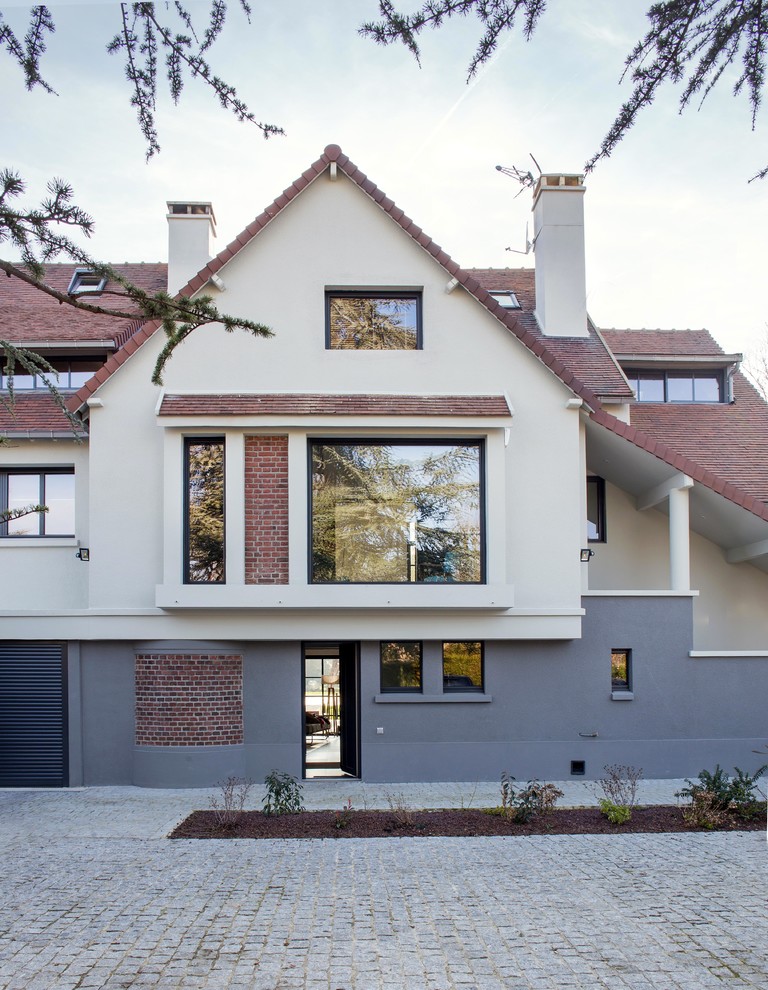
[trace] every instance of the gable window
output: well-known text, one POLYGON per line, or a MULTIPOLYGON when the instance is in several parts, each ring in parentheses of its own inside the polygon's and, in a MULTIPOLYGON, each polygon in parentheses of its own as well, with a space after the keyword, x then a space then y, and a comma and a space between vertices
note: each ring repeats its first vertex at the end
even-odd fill
POLYGON ((224 448, 224 438, 187 438, 185 443, 185 524, 184 583, 223 583, 225 579, 224 448))
POLYGON ((328 291, 326 295, 326 347, 330 349, 385 350, 412 350, 421 348, 421 293, 392 291, 370 292, 328 291))
POLYGON ((678 403, 718 403, 724 401, 723 372, 718 370, 679 371, 630 369, 625 372, 630 385, 635 391, 638 402, 678 403))
POLYGON ((483 644, 479 642, 443 642, 443 692, 478 691, 483 691, 483 644))
POLYGON ((310 442, 312 488, 311 495, 311 581, 315 583, 479 583, 483 581, 483 533, 482 500, 483 444, 478 441, 450 441, 320 440, 310 442))
POLYGON ((627 649, 614 649, 611 653, 611 687, 613 692, 630 692, 632 689, 632 673, 631 650, 627 649))
POLYGON ((418 642, 382 642, 380 648, 381 692, 420 692, 422 688, 422 644, 418 642))
POLYGON ((70 468, 51 468, 47 469, 11 469, 0 471, 0 511, 21 512, 34 506, 45 506, 47 511, 27 512, 0 525, 0 536, 12 537, 75 536, 74 495, 74 470, 70 468))
POLYGON ((605 503, 605 481, 599 476, 588 476, 586 480, 587 484, 587 534, 588 542, 606 542, 605 503))
POLYGON ((74 272, 67 291, 67 295, 98 295, 102 293, 106 285, 107 278, 95 272, 91 269, 83 268, 78 268, 74 272))

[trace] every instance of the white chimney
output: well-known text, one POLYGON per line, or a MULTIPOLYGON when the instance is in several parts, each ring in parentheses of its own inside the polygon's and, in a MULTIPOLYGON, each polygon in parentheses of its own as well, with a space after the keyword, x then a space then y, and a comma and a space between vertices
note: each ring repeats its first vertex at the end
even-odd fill
POLYGON ((172 296, 179 292, 194 275, 207 264, 214 254, 213 245, 216 235, 215 217, 211 202, 179 201, 167 203, 168 211, 167 215, 169 236, 168 255, 168 292, 172 296))
POLYGON ((533 193, 536 315, 544 335, 560 337, 588 337, 586 302, 584 219, 583 199, 585 190, 582 174, 542 174, 533 193))

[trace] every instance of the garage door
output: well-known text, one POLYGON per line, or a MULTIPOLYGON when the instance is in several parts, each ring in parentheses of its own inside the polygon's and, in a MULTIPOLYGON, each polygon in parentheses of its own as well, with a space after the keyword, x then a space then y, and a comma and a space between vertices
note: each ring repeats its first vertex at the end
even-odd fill
POLYGON ((63 645, 54 643, 0 643, 0 787, 62 787, 68 784, 65 661, 63 645))

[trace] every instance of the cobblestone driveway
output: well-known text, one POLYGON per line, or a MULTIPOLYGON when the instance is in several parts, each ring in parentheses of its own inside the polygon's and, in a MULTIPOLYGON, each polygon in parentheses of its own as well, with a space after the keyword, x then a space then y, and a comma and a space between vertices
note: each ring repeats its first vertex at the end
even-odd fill
POLYGON ((5 990, 68 990, 76 988, 252 988, 256 990, 422 990, 513 990, 517 988, 646 988, 698 990, 768 986, 768 857, 764 833, 693 835, 441 839, 169 841, 159 837, 158 826, 171 826, 181 805, 150 792, 140 800, 141 815, 122 805, 116 788, 82 792, 0 793, 0 989, 5 990))

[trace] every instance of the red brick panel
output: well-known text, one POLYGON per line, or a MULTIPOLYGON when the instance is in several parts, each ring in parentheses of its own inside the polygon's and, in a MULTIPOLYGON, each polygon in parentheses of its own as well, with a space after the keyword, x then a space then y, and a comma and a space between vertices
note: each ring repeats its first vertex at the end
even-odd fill
POLYGON ((243 741, 242 655, 169 654, 137 654, 135 670, 136 692, 136 744, 151 746, 205 746, 239 744, 243 741))
POLYGON ((288 438, 284 436, 252 436, 245 439, 245 584, 288 584, 288 438))

